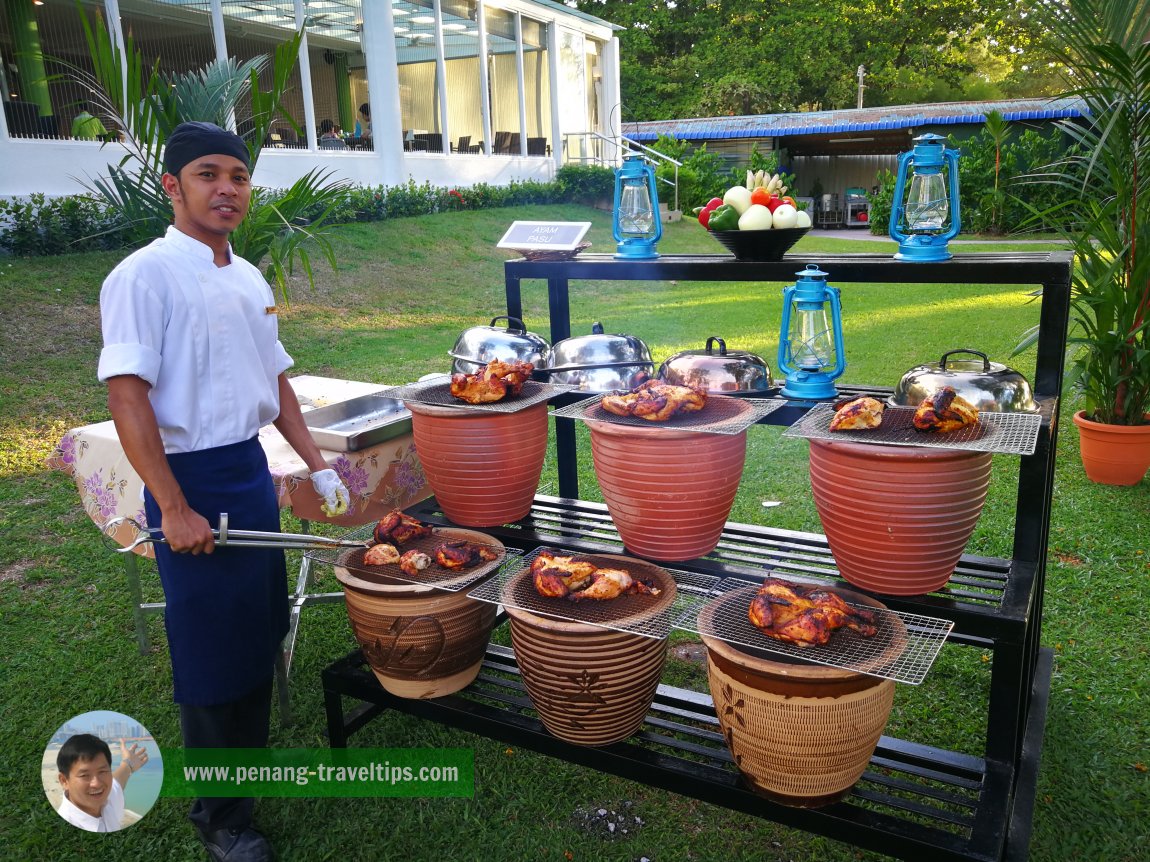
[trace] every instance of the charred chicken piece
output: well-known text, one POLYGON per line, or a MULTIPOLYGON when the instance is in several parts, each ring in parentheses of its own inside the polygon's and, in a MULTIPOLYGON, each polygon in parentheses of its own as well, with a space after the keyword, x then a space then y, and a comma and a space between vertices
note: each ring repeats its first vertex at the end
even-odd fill
POLYGON ((707 394, 703 389, 664 383, 656 380, 649 380, 627 393, 614 392, 603 396, 600 403, 604 410, 617 415, 638 417, 650 421, 665 421, 676 414, 700 411, 706 406, 707 394))
POLYGON ((520 394, 524 383, 529 380, 534 368, 532 363, 521 361, 506 362, 499 360, 492 360, 473 374, 456 373, 451 376, 450 392, 453 396, 468 403, 475 404, 492 403, 520 394))
POLYGON ((398 510, 393 510, 378 522, 373 533, 375 543, 388 543, 400 545, 412 540, 430 535, 432 531, 430 526, 425 525, 418 520, 398 510))
POLYGON ((945 386, 924 400, 917 409, 913 418, 913 425, 917 431, 943 433, 952 432, 978 423, 978 408, 958 395, 953 387, 945 386))
POLYGON ((590 583, 592 575, 596 570, 596 566, 588 561, 578 561, 570 556, 558 556, 548 550, 542 550, 530 566, 537 591, 545 597, 564 597, 590 583))
POLYGON ((497 558, 497 553, 490 547, 463 540, 446 543, 438 547, 435 552, 435 560, 441 567, 451 570, 462 570, 497 558))
POLYGON ((767 637, 802 647, 826 644, 835 630, 845 626, 865 637, 870 637, 877 633, 874 614, 869 611, 852 608, 836 594, 816 586, 803 586, 775 578, 766 578, 748 607, 748 617, 751 623, 767 637))
POLYGON ((380 543, 374 545, 367 550, 364 556, 364 562, 369 565, 373 565, 378 566, 398 563, 400 559, 400 555, 397 549, 393 545, 386 543, 380 543))
POLYGON ((619 569, 599 568, 591 577, 591 584, 584 589, 572 592, 568 599, 576 602, 584 599, 603 600, 611 600, 625 594, 641 594, 658 595, 662 591, 652 584, 632 578, 628 572, 619 569))
POLYGON ((411 576, 417 576, 431 565, 432 560, 428 555, 420 551, 414 550, 405 552, 400 558, 399 563, 400 569, 405 573, 411 576))
POLYGON ((626 571, 608 568, 600 568, 589 561, 576 559, 571 556, 560 556, 544 548, 536 557, 531 566, 532 577, 537 592, 544 597, 567 598, 572 601, 579 601, 583 599, 608 600, 624 594, 641 594, 658 595, 662 591, 653 584, 633 578, 626 571))
POLYGON ((838 431, 872 429, 881 425, 884 406, 882 402, 872 397, 861 397, 846 402, 837 408, 830 422, 829 430, 833 432, 838 431))

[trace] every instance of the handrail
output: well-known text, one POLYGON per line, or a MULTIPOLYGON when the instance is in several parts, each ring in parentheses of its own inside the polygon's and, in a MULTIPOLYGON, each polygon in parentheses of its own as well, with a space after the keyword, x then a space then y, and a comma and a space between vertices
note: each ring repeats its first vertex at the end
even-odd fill
POLYGON ((602 144, 608 144, 617 151, 630 150, 640 151, 648 160, 656 164, 668 163, 674 166, 674 180, 669 180, 659 177, 657 181, 671 185, 674 189, 674 211, 679 209, 679 189, 678 174, 682 163, 648 146, 625 136, 616 139, 595 131, 563 133, 564 141, 563 145, 565 162, 590 163, 612 168, 617 166, 617 160, 608 160, 604 154, 602 144), (572 156, 573 148, 567 140, 572 139, 589 140, 593 145, 589 147, 580 147, 580 154, 577 158, 572 156))

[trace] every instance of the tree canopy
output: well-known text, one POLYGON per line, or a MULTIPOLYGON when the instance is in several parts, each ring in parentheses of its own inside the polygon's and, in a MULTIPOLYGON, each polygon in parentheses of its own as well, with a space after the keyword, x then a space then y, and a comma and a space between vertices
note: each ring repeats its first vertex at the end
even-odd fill
POLYGON ((1037 0, 754 0, 568 0, 568 4, 625 28, 619 35, 622 46, 621 79, 623 120, 654 120, 693 116, 735 115, 856 107, 859 65, 866 67, 864 102, 865 106, 1055 94, 1061 90, 1057 76, 1051 73, 1030 8, 1037 0))

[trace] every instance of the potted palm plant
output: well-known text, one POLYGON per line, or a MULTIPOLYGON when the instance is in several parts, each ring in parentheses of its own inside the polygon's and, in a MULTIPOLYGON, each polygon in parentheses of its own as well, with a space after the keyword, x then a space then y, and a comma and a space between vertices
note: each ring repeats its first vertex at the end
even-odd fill
MULTIPOLYGON (((120 214, 120 225, 128 244, 140 244, 162 234, 170 221, 172 210, 161 185, 163 148, 169 134, 182 122, 192 120, 210 121, 227 128, 234 121, 248 145, 253 172, 272 124, 278 120, 299 130, 282 103, 297 63, 302 30, 276 47, 273 57, 258 56, 247 61, 217 60, 182 74, 161 75, 157 65, 149 66, 128 33, 122 49, 102 16, 92 21, 78 8, 91 62, 89 69, 59 58, 54 61, 65 70, 64 74, 82 86, 105 123, 121 130, 115 142, 104 145, 124 150, 118 164, 108 164, 108 175, 88 180, 89 194, 120 214)), ((297 262, 313 285, 311 254, 320 253, 335 270, 337 262, 327 234, 335 224, 336 207, 351 183, 331 180, 331 172, 314 168, 285 190, 254 189, 248 216, 230 238, 234 252, 258 267, 265 261, 264 274, 287 302, 289 281, 297 262)))
POLYGON ((1043 168, 1029 180, 1055 184, 1065 192, 1063 203, 1035 215, 1059 224, 1077 256, 1072 285, 1071 364, 1067 380, 1082 399, 1082 408, 1073 418, 1081 433, 1083 464, 1090 479, 1106 484, 1137 485, 1150 465, 1150 0, 1069 0, 1038 6, 1052 37, 1051 50, 1064 66, 1073 93, 1083 99, 1090 114, 1085 121, 1067 121, 1062 125, 1073 144, 1064 158, 1043 168), (1095 440, 1115 440, 1096 453, 1095 440))

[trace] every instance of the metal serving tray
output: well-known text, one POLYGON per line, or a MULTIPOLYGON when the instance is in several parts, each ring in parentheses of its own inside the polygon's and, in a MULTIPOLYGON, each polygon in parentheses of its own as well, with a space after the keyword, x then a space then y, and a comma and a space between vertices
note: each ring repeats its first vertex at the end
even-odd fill
POLYGON ((369 394, 304 412, 304 418, 314 440, 321 448, 333 451, 357 451, 410 432, 412 427, 411 414, 400 401, 376 394, 369 394))

